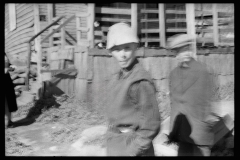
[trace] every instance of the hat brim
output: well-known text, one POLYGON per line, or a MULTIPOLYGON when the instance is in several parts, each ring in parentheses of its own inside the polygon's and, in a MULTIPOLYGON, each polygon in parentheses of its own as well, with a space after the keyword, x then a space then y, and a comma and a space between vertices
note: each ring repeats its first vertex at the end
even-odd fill
POLYGON ((194 42, 183 42, 185 43, 181 43, 177 45, 170 47, 168 48, 173 49, 174 49, 188 45, 194 44, 194 42))

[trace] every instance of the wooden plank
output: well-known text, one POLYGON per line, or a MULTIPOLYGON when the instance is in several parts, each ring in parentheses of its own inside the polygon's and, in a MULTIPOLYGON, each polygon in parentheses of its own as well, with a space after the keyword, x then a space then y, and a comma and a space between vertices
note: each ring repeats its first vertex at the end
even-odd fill
POLYGON ((16 14, 17 12, 17 18, 21 17, 22 16, 22 12, 26 10, 27 9, 28 11, 31 7, 33 10, 33 5, 31 4, 24 4, 22 7, 18 8, 17 8, 16 12, 17 10, 16 14), (20 15, 20 13, 21 13, 21 14, 20 15))
POLYGON ((187 29, 185 28, 167 28, 166 31, 169 32, 187 32, 187 29))
POLYGON ((27 28, 23 30, 20 30, 22 31, 15 33, 17 34, 13 34, 6 36, 5 43, 8 42, 13 39, 18 37, 19 36, 31 33, 33 32, 33 28, 27 28))
POLYGON ((159 19, 141 19, 140 22, 159 22, 159 19))
POLYGON ((103 36, 103 32, 101 31, 94 31, 94 35, 101 36, 103 36))
MULTIPOLYGON (((56 30, 56 31, 61 30, 59 29, 70 21, 76 17, 74 16, 71 17, 67 19, 67 20, 63 22, 64 23, 60 25, 56 30)), ((42 42, 46 39, 47 39, 55 33, 53 31, 52 33, 45 37, 41 42, 42 42)))
POLYGON ((186 11, 174 10, 172 10, 168 9, 167 11, 166 9, 166 14, 186 14, 186 11))
POLYGON ((13 4, 8 4, 9 10, 9 17, 10 31, 11 31, 15 30, 17 25, 16 24, 16 10, 14 2, 13 4))
MULTIPOLYGON (((79 30, 76 31, 77 40, 77 44, 79 44, 81 38, 81 34, 79 30)), ((76 28, 78 28, 80 24, 80 20, 79 17, 76 16, 76 28)))
POLYGON ((138 15, 137 17, 138 13, 137 3, 131 3, 131 27, 137 36, 138 34, 138 15))
POLYGON ((75 29, 78 30, 82 32, 89 32, 90 30, 90 28, 83 27, 79 27, 75 29))
POLYGON ((159 33, 159 29, 141 29, 141 32, 144 33, 159 33))
POLYGON ((18 10, 24 6, 26 5, 30 5, 32 4, 20 3, 16 3, 16 10, 18 10))
POLYGON ((23 48, 25 48, 29 45, 27 43, 23 43, 23 44, 15 46, 10 47, 8 50, 8 52, 10 52, 23 48))
MULTIPOLYGON (((186 12, 187 28, 187 34, 188 34, 195 37, 196 36, 195 23, 195 15, 194 4, 192 3, 187 3, 186 6, 186 12)), ((196 53, 197 52, 196 45, 196 41, 194 38, 194 43, 192 45, 192 50, 193 54, 192 52, 193 56, 192 54, 193 58, 197 59, 195 58, 197 58, 196 53)))
POLYGON ((99 8, 101 7, 96 7, 95 10, 96 13, 109 14, 115 14, 126 15, 130 15, 131 14, 131 10, 127 9, 119 9, 111 8, 103 7, 99 8))
POLYGON ((182 22, 186 22, 186 19, 166 19, 166 23, 173 23, 182 22))
POLYGON ((71 39, 72 40, 74 41, 74 46, 77 42, 77 40, 67 31, 66 30, 66 35, 68 35, 71 39))
POLYGON ((96 21, 100 21, 113 22, 120 22, 124 21, 128 22, 132 21, 130 19, 116 18, 106 18, 100 17, 96 17, 96 21))
MULTIPOLYGON (((41 42, 40 44, 41 40, 41 37, 39 36, 34 39, 35 43, 35 49, 37 53, 37 79, 40 84, 42 84, 42 76, 41 72, 42 66, 42 57, 41 42)), ((39 6, 38 4, 34 4, 34 31, 35 35, 40 32, 40 27, 39 10, 39 6)), ((38 98, 41 94, 41 92, 39 96, 38 94, 38 98)))
POLYGON ((141 8, 140 13, 157 13, 158 15, 158 10, 152 10, 146 9, 142 9, 141 8))
POLYGON ((213 38, 207 38, 197 37, 197 43, 205 43, 203 42, 208 43, 213 43, 213 38))
POLYGON ((158 38, 143 38, 139 41, 144 42, 160 42, 160 39, 158 38))
POLYGON ((11 54, 17 54, 22 53, 22 52, 26 54, 27 50, 27 47, 22 47, 24 48, 21 48, 17 50, 9 51, 11 54))
POLYGON ((20 19, 30 13, 33 12, 33 7, 31 7, 33 6, 29 7, 25 9, 17 15, 17 19, 20 19))
POLYGON ((60 38, 61 37, 61 33, 55 33, 55 35, 54 33, 52 37, 56 38, 60 38))
POLYGON ((219 37, 218 22, 218 18, 217 9, 217 5, 215 2, 213 5, 212 3, 213 15, 213 31, 214 45, 217 46, 218 46, 219 41, 219 37))
POLYGON ((61 44, 61 40, 56 40, 58 41, 53 41, 53 44, 61 44))
POLYGON ((88 13, 77 13, 75 14, 77 18, 78 16, 79 18, 82 17, 89 17, 91 15, 88 13))
POLYGON ((158 4, 159 8, 159 29, 160 41, 160 45, 161 47, 165 47, 166 45, 166 34, 165 23, 166 25, 165 20, 165 4, 161 3, 158 4))
POLYGON ((13 39, 13 40, 6 43, 5 42, 5 47, 8 47, 21 44, 26 42, 34 35, 29 34, 31 35, 22 35, 17 38, 19 39, 13 39))
POLYGON ((29 21, 33 21, 33 13, 34 12, 30 13, 25 17, 22 19, 20 19, 22 20, 17 22, 17 26, 20 27, 23 25, 26 25, 24 24, 31 22, 29 21))
MULTIPOLYGON (((64 48, 66 43, 65 36, 65 27, 64 25, 61 29, 61 33, 60 31, 61 35, 61 44, 62 50, 64 48)), ((63 22, 65 21, 61 20, 61 24, 65 23, 63 22)))

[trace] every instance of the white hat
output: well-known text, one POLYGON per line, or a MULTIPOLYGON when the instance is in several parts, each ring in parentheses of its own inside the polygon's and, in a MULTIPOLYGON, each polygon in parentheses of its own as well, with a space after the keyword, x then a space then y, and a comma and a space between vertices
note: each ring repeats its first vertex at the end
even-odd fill
POLYGON ((127 43, 138 43, 139 41, 139 40, 136 34, 130 26, 130 25, 127 24, 123 22, 121 22, 116 24, 115 24, 110 27, 107 35, 107 49, 109 49, 116 45, 119 45, 127 43))
POLYGON ((175 35, 169 38, 168 47, 170 49, 172 49, 180 47, 191 44, 195 43, 194 42, 195 37, 191 35, 185 34, 178 34, 176 35, 175 35))

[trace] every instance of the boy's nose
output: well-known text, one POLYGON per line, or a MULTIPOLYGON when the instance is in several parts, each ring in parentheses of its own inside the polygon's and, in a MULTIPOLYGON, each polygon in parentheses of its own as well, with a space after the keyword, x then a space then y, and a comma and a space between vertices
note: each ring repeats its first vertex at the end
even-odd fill
POLYGON ((120 54, 121 58, 125 59, 126 57, 126 55, 123 49, 122 51, 121 49, 120 54))

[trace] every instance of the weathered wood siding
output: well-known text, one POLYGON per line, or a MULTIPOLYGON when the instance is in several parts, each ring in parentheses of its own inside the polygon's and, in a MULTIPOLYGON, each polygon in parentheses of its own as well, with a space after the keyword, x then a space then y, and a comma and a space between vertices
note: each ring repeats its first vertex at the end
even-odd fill
MULTIPOLYGON (((39 14, 40 18, 39 16, 40 22, 40 30, 44 29, 48 24, 48 17, 47 8, 47 4, 45 3, 40 3, 38 4, 39 6, 39 14), (41 16, 45 16, 47 18, 43 20, 40 19, 41 16)), ((43 52, 45 53, 45 48, 49 47, 49 41, 48 39, 42 43, 43 52)), ((47 30, 41 34, 41 40, 45 38, 49 33, 49 30, 47 30)))
MULTIPOLYGON (((70 3, 66 4, 62 3, 56 3, 55 6, 56 16, 59 17, 64 15, 65 16, 66 16, 65 20, 76 13, 86 13, 87 11, 87 4, 83 3, 76 3, 72 4, 70 3)), ((76 19, 74 19, 66 25, 65 29, 70 35, 76 39, 76 19)), ((86 18, 82 18, 84 19, 81 19, 81 27, 86 27, 87 23, 87 19, 86 18)), ((66 39, 68 40, 73 44, 74 44, 73 39, 66 35, 66 39)), ((87 38, 87 33, 82 33, 81 37, 83 38, 87 38)))
MULTIPOLYGON (((10 63, 17 65, 26 65, 27 61, 27 42, 34 34, 34 27, 33 29, 34 23, 33 8, 33 4, 27 4, 23 3, 19 4, 17 3, 15 4, 16 12, 16 29, 12 31, 9 30, 9 17, 8 4, 5 4, 5 51, 10 59, 10 63)), ((32 44, 32 50, 34 50, 34 41, 32 44)))

